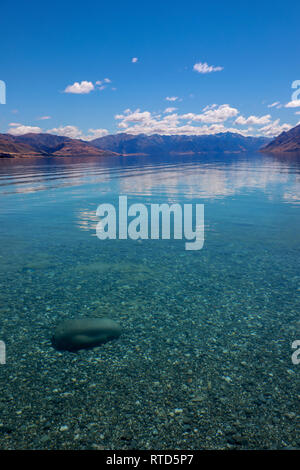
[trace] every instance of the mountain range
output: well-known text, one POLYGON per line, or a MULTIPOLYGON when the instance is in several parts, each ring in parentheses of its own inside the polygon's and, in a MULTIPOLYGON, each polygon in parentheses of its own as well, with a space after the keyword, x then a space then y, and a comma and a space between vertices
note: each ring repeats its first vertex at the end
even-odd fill
POLYGON ((134 135, 122 133, 110 135, 87 142, 77 139, 43 133, 41 134, 31 133, 19 136, 14 136, 10 134, 0 134, 0 157, 24 157, 73 156, 107 156, 130 155, 190 154, 213 152, 238 153, 248 151, 257 151, 270 140, 263 137, 245 137, 240 134, 227 132, 213 135, 190 136, 182 135, 174 135, 170 136, 154 134, 149 136, 144 134, 134 135))
POLYGON ((300 152, 300 124, 286 132, 283 132, 277 137, 261 149, 262 152, 271 153, 277 153, 296 152, 300 152))
POLYGON ((0 134, 0 157, 32 157, 65 156, 108 156, 115 155, 113 152, 100 149, 87 142, 81 140, 49 134, 43 134, 29 133, 21 136, 15 136, 8 134, 0 134))
POLYGON ((101 149, 109 150, 123 155, 134 154, 152 155, 153 154, 193 154, 211 152, 228 152, 232 153, 257 150, 267 143, 270 139, 251 137, 245 137, 240 134, 227 132, 211 135, 170 135, 172 136, 155 134, 150 136, 145 134, 133 135, 123 133, 105 136, 91 141, 91 144, 101 149))

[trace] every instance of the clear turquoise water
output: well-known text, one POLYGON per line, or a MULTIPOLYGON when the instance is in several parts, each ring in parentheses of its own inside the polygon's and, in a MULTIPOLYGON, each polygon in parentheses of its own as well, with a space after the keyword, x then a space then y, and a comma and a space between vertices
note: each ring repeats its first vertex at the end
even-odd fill
POLYGON ((289 448, 299 447, 299 367, 291 362, 291 342, 300 338, 299 317, 300 273, 300 157, 228 154, 191 157, 76 158, 0 160, 0 339, 6 342, 7 364, 0 366, 0 448, 107 449, 289 448), (97 205, 106 202, 117 203, 119 195, 128 195, 128 202, 205 203, 205 245, 201 251, 184 251, 184 240, 119 240, 100 241, 95 235, 97 205), (125 332, 120 339, 91 350, 82 350, 78 354, 56 352, 49 343, 53 328, 61 319, 104 314, 120 322, 125 332))

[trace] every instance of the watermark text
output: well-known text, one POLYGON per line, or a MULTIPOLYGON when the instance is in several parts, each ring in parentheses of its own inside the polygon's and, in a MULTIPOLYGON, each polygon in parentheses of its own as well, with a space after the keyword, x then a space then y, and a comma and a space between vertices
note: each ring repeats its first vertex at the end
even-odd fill
POLYGON ((0 340, 0 365, 2 364, 6 364, 6 346, 4 342, 0 340))
POLYGON ((300 363, 300 340, 294 340, 292 344, 292 349, 294 349, 295 350, 292 355, 292 363, 295 365, 299 365, 300 363))
POLYGON ((204 205, 202 204, 150 204, 150 212, 146 205, 141 203, 132 204, 128 207, 127 196, 120 196, 117 211, 114 205, 108 203, 104 203, 98 206, 96 214, 101 219, 96 228, 97 237, 101 240, 110 239, 129 239, 136 240, 141 239, 145 240, 150 238, 152 240, 165 239, 187 240, 185 246, 185 250, 199 250, 203 248, 204 242, 204 205))
POLYGON ((4 81, 2 80, 0 80, 0 104, 6 104, 6 85, 4 81))
POLYGON ((296 90, 293 92, 291 97, 292 101, 295 101, 300 100, 300 80, 294 80, 292 83, 291 87, 296 90))

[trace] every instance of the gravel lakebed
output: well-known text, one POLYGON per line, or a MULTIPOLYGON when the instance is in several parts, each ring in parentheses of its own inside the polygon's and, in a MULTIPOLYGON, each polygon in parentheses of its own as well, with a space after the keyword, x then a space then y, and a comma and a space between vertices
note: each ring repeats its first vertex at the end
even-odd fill
POLYGON ((291 342, 298 338, 300 329, 296 295, 300 285, 292 250, 287 255, 290 268, 282 273, 280 256, 271 259, 263 248, 249 259, 250 246, 245 248, 245 253, 224 250, 216 239, 213 251, 204 251, 191 255, 172 243, 167 250, 153 242, 112 242, 100 254, 97 242, 88 245, 80 239, 70 247, 54 243, 42 251, 38 241, 31 243, 31 250, 20 242, 18 250, 11 248, 10 261, 1 264, 0 274, 1 296, 1 337, 6 343, 8 363, 0 366, 0 449, 287 449, 300 447, 298 369, 291 361, 291 342), (87 316, 107 316, 120 323, 123 330, 121 337, 96 348, 75 353, 55 351, 50 341, 53 329, 62 319, 87 316))

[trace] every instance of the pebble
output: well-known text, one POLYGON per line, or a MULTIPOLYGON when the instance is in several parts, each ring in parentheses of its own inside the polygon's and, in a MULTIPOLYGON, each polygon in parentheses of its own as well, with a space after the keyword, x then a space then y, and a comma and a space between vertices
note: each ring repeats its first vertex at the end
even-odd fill
POLYGON ((227 383, 231 383, 232 381, 232 379, 228 376, 224 376, 222 377, 224 381, 225 380, 227 383))
POLYGON ((62 432, 66 431, 70 428, 66 425, 62 425, 59 430, 62 432))

